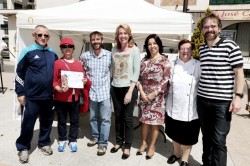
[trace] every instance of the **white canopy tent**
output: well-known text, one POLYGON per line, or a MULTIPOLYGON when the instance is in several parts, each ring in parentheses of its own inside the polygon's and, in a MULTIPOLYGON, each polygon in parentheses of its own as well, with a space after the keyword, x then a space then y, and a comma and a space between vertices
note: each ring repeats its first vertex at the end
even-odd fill
POLYGON ((33 43, 33 39, 31 35, 35 26, 39 24, 43 24, 49 28, 51 37, 49 43, 50 47, 54 48, 60 56, 59 42, 61 37, 72 37, 76 45, 75 56, 79 56, 86 41, 89 41, 89 34, 96 29, 104 34, 104 43, 112 43, 114 40, 114 34, 117 26, 124 23, 130 25, 132 32, 137 44, 142 45, 147 35, 153 33, 159 34, 165 46, 176 47, 178 41, 183 38, 187 38, 192 32, 192 18, 191 14, 167 10, 159 8, 143 0, 86 0, 84 1, 65 6, 29 11, 22 11, 17 14, 17 53, 23 48, 33 43))

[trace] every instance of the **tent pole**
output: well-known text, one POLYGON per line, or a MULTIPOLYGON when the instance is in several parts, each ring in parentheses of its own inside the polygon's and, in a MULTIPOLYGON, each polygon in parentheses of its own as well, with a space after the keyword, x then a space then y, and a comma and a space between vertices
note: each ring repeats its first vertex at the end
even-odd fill
POLYGON ((187 13, 188 9, 189 11, 188 6, 188 0, 182 0, 184 1, 183 6, 183 12, 187 13))

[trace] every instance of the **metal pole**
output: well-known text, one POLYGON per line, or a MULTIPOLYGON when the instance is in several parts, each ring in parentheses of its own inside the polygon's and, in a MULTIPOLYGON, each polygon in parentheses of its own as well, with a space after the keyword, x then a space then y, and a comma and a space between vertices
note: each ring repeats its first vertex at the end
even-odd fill
POLYGON ((2 92, 4 95, 4 89, 2 75, 2 64, 0 62, 0 74, 1 84, 2 92))
POLYGON ((188 10, 188 0, 182 0, 184 1, 183 4, 183 12, 187 12, 188 10))

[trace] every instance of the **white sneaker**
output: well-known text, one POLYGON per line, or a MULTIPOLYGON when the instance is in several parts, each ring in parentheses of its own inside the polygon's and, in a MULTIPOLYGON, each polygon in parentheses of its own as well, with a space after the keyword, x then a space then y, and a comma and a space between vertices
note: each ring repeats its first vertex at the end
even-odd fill
POLYGON ((52 155, 53 153, 53 151, 51 147, 49 146, 45 146, 43 147, 39 147, 41 151, 42 151, 44 155, 52 155))
POLYGON ((58 144, 58 151, 61 152, 65 151, 66 143, 66 141, 59 141, 58 144))
POLYGON ((75 142, 70 142, 69 145, 69 149, 70 147, 71 152, 77 152, 77 143, 75 142))
POLYGON ((19 159, 20 163, 25 164, 23 163, 28 163, 29 159, 29 151, 26 149, 23 150, 18 152, 19 159))

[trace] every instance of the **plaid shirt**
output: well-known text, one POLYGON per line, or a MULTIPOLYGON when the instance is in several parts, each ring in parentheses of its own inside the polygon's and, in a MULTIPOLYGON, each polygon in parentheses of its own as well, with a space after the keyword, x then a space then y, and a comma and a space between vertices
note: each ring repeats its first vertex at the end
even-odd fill
POLYGON ((93 101, 100 102, 106 100, 110 98, 110 88, 111 70, 112 60, 110 51, 103 49, 102 48, 100 55, 96 56, 93 51, 93 50, 88 51, 84 53, 80 56, 80 60, 83 62, 83 66, 86 72, 86 74, 91 81, 92 83, 91 88, 89 94, 90 99, 93 101))

